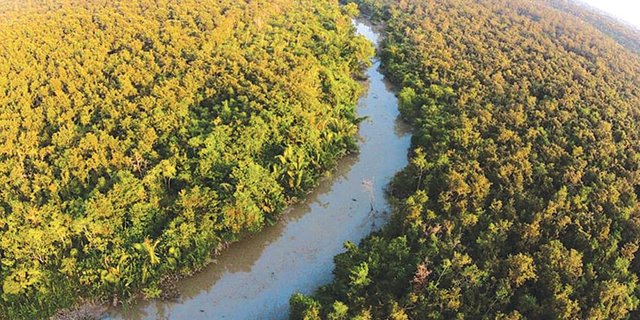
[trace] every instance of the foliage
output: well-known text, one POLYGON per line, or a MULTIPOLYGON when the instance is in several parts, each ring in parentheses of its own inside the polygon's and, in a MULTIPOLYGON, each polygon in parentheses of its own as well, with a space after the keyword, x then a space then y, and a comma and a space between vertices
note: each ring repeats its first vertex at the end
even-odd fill
POLYGON ((319 290, 309 304, 320 309, 320 318, 328 318, 336 302, 347 306, 349 316, 379 319, 611 319, 638 318, 639 297, 640 182, 640 57, 579 17, 584 15, 560 11, 545 0, 414 0, 359 0, 363 10, 385 20, 386 34, 381 54, 387 75, 403 88, 399 94, 401 113, 415 127, 410 165, 393 181, 394 214, 390 225, 357 245, 347 244, 346 251, 335 258, 335 281, 319 290))
POLYGON ((258 0, 254 1, 210 0, 182 0, 90 1, 82 0, 26 1, 10 0, 0 2, 0 228, 0 318, 42 318, 82 297, 126 298, 140 291, 151 298, 160 295, 158 281, 163 274, 188 272, 204 264, 212 251, 248 232, 259 231, 265 224, 274 222, 287 203, 314 185, 322 171, 331 167, 339 157, 354 150, 357 127, 355 108, 362 86, 354 80, 368 63, 373 47, 354 32, 349 14, 355 14, 354 8, 343 12, 335 0, 258 0))

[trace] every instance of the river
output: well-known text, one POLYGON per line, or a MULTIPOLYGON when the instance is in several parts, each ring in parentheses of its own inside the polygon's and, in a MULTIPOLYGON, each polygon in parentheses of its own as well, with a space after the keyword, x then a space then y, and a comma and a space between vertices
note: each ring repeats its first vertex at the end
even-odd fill
MULTIPOLYGON (((323 179, 318 187, 303 201, 291 207, 284 213, 280 222, 256 234, 233 244, 203 270, 191 277, 181 280, 177 285, 182 297, 176 302, 153 300, 113 311, 106 319, 234 319, 286 319, 288 315, 288 299, 295 292, 310 294, 320 286, 332 281, 333 257, 343 251, 343 242, 348 241, 357 242, 384 224, 389 214, 389 207, 383 191, 394 174, 406 166, 410 137, 408 126, 400 120, 393 88, 379 71, 380 62, 375 58, 372 67, 367 70, 369 89, 366 95, 361 98, 358 107, 358 114, 369 118, 359 125, 359 153, 345 158, 329 176, 323 179), (372 202, 375 210, 371 211, 372 202)), ((355 21, 356 31, 378 46, 380 35, 367 23, 355 21)))

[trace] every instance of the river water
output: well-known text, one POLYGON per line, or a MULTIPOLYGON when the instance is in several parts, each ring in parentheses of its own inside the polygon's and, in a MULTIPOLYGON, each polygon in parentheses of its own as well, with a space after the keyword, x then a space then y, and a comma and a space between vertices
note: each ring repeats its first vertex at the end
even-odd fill
MULTIPOLYGON (((384 195, 384 189, 394 174, 406 166, 410 137, 408 126, 400 120, 394 90, 379 71, 380 62, 376 59, 368 70, 369 92, 359 100, 358 115, 368 117, 360 126, 359 154, 344 158, 330 176, 323 179, 318 187, 305 200, 291 207, 283 214, 282 221, 256 234, 231 245, 209 266, 194 276, 179 281, 178 288, 181 292, 181 298, 174 302, 159 301, 141 302, 125 309, 113 310, 108 319, 234 319, 286 319, 288 315, 288 300, 294 292, 309 294, 322 285, 332 281, 333 257, 343 251, 343 242, 348 241, 357 242, 384 224, 388 217, 389 208, 384 195), (375 210, 371 211, 372 202, 375 210)), ((356 31, 378 46, 379 35, 369 24, 355 21, 356 31)))

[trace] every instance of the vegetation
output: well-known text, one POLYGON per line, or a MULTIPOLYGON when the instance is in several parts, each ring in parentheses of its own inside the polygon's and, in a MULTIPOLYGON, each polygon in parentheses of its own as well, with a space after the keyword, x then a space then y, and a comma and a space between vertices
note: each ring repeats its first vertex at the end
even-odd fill
POLYGON ((291 298, 292 319, 637 319, 640 293, 638 285, 640 232, 640 57, 588 23, 541 0, 414 0, 357 0, 363 11, 385 21, 386 35, 381 55, 388 76, 402 88, 399 95, 401 113, 415 127, 410 165, 396 177, 391 189, 395 211, 388 227, 364 240, 360 245, 346 244, 346 252, 335 257, 335 281, 319 290, 313 297, 298 295, 291 298))
POLYGON ((314 185, 322 171, 332 166, 340 156, 354 150, 357 125, 355 106, 362 86, 353 79, 368 63, 373 48, 364 38, 356 37, 349 14, 354 14, 355 5, 340 8, 336 0, 179 0, 100 1, 96 0, 0 1, 0 225, 0 319, 43 317, 84 297, 120 300, 142 291, 148 297, 160 296, 162 275, 187 273, 205 264, 210 253, 247 232, 254 232, 273 222, 287 203, 314 185))

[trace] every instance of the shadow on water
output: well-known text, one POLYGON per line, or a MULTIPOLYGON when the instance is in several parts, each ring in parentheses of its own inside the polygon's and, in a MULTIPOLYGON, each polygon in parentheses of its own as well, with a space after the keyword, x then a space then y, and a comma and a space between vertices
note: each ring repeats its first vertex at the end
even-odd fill
MULTIPOLYGON (((304 200, 288 209, 279 223, 243 240, 233 244, 205 269, 192 277, 179 281, 178 287, 182 294, 177 302, 158 301, 142 302, 128 308, 113 310, 109 319, 285 319, 288 315, 288 299, 294 292, 311 293, 320 286, 332 280, 333 256, 343 251, 343 242, 348 241, 357 242, 382 226, 388 218, 388 205, 384 196, 384 189, 394 174, 406 166, 410 138, 408 126, 398 119, 397 101, 393 89, 379 71, 380 62, 376 59, 368 71, 369 91, 359 102, 358 115, 369 118, 360 125, 360 154, 347 157, 341 161, 336 169, 320 183, 319 187, 304 200), (371 193, 364 189, 363 180, 372 183, 371 193), (376 210, 373 214, 370 209, 372 204, 376 210)), ((359 33, 378 45, 379 35, 371 26, 361 22, 354 22, 359 33)))

